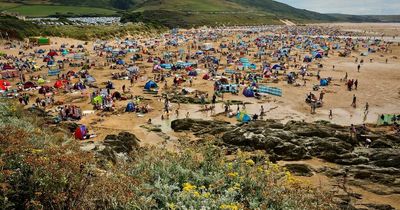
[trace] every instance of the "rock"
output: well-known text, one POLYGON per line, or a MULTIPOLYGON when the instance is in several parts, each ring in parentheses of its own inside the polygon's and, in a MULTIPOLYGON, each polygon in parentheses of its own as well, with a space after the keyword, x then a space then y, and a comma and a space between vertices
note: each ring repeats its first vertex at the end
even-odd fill
POLYGON ((227 126, 230 124, 228 122, 218 121, 210 121, 194 119, 178 119, 171 122, 171 128, 176 132, 186 131, 199 132, 204 131, 208 129, 208 132, 202 132, 202 134, 214 131, 217 129, 223 129, 219 132, 223 132, 228 130, 227 126))
POLYGON ((393 147, 390 142, 387 142, 381 139, 377 139, 379 140, 372 141, 371 146, 369 147, 374 148, 391 148, 393 147))
POLYGON ((366 204, 363 206, 367 206, 370 210, 395 210, 395 208, 390 205, 384 204, 366 204))
POLYGON ((306 176, 308 177, 313 176, 312 170, 311 169, 308 165, 304 164, 285 164, 284 167, 286 167, 288 171, 289 171, 295 175, 298 176, 306 176))
POLYGON ((106 137, 103 144, 107 147, 108 147, 112 150, 118 153, 128 153, 139 147, 139 141, 135 135, 128 132, 122 132, 117 135, 110 135, 106 136, 106 137))
POLYGON ((95 152, 97 157, 99 158, 100 162, 104 162, 104 159, 115 163, 119 160, 129 160, 128 154, 138 149, 140 140, 133 134, 126 132, 122 132, 117 135, 108 135, 103 142, 96 142, 85 145, 83 145, 81 149, 86 150, 91 150, 95 152))

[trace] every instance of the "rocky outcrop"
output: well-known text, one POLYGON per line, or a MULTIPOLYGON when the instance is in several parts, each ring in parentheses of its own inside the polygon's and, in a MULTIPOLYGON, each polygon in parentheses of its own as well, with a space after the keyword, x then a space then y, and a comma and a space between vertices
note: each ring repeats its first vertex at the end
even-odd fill
POLYGON ((171 122, 171 127, 175 132, 188 131, 194 132, 196 135, 205 134, 209 134, 213 135, 223 133, 233 128, 228 122, 218 121, 210 121, 194 119, 179 119, 171 122))
MULTIPOLYGON (((269 159, 273 161, 283 160, 288 161, 298 161, 313 158, 319 158, 329 162, 338 164, 338 168, 325 167, 313 170, 309 166, 302 164, 286 164, 286 169, 299 176, 311 176, 315 173, 322 173, 330 177, 342 180, 345 175, 349 183, 379 195, 400 194, 400 137, 393 134, 382 132, 375 132, 359 128, 360 132, 356 137, 351 137, 349 127, 336 125, 321 121, 313 123, 297 122, 293 121, 283 124, 272 120, 251 122, 247 124, 232 125, 225 122, 184 119, 172 121, 172 128, 176 131, 190 131, 200 137, 205 134, 209 134, 215 137, 216 143, 231 149, 240 148, 247 151, 264 150, 269 155, 269 159), (372 143, 368 148, 365 144, 365 138, 371 139, 372 143)), ((377 205, 371 204, 365 209, 394 209, 388 205, 377 205)), ((361 195, 355 197, 359 199, 361 195)), ((350 207, 346 204, 346 208, 350 207)))
POLYGON ((135 135, 128 132, 122 132, 117 135, 110 135, 106 136, 103 142, 88 142, 82 145, 81 149, 87 151, 92 151, 96 152, 96 156, 99 157, 100 163, 104 160, 110 161, 115 163, 119 160, 129 160, 128 154, 135 151, 140 147, 139 143, 140 141, 135 135))

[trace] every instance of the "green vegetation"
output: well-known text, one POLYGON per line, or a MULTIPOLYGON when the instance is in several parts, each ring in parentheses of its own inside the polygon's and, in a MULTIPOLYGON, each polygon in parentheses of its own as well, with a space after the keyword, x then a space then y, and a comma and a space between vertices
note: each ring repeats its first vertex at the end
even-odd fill
POLYGON ((238 13, 200 13, 180 12, 176 12, 161 10, 154 10, 152 11, 136 12, 124 15, 121 21, 126 22, 140 22, 151 23, 157 25, 161 25, 169 27, 169 28, 180 27, 188 28, 193 27, 207 25, 211 26, 218 25, 249 25, 272 24, 281 24, 281 22, 270 15, 264 14, 238 13))
POLYGON ((34 114, 42 111, 29 112, 14 104, 0 101, 0 172, 0 202, 3 209, 70 209, 78 207, 82 209, 225 209, 233 210, 244 209, 335 209, 331 195, 310 187, 296 179, 284 169, 268 161, 262 153, 251 157, 239 151, 228 160, 224 151, 212 145, 186 145, 177 152, 169 152, 164 149, 144 149, 138 148, 128 155, 127 161, 119 161, 112 163, 92 152, 84 152, 79 149, 79 142, 71 138, 68 129, 61 126, 48 125, 45 119, 34 114))
POLYGON ((63 6, 43 5, 24 5, 15 7, 6 11, 13 13, 17 13, 20 15, 32 17, 44 17, 57 15, 61 15, 90 16, 106 16, 115 15, 117 11, 107 9, 99 8, 88 7, 70 6, 63 6))
POLYGON ((158 33, 162 32, 167 29, 158 25, 146 24, 126 24, 122 26, 117 25, 103 26, 73 26, 69 25, 63 26, 39 26, 29 22, 20 20, 14 17, 8 16, 2 16, 0 19, 0 30, 4 36, 6 31, 10 38, 23 39, 32 36, 47 36, 68 37, 77 39, 82 40, 88 40, 97 38, 101 39, 105 39, 132 34, 142 34, 142 35, 158 33))
POLYGON ((271 24, 282 24, 281 19, 286 19, 296 23, 325 22, 332 22, 336 21, 345 22, 396 22, 400 21, 399 16, 364 16, 333 14, 322 14, 306 10, 295 8, 282 3, 271 0, 50 0, 46 1, 36 0, 28 0, 10 1, 0 2, 0 10, 18 13, 22 15, 37 17, 54 16, 64 17, 67 16, 100 16, 121 15, 123 22, 139 22, 150 23, 170 27, 189 27, 207 25, 248 25, 271 24))
POLYGON ((3 37, 7 33, 9 37, 14 38, 22 39, 22 38, 35 35, 40 31, 40 27, 32 23, 24 21, 22 21, 14 17, 8 16, 0 16, 0 31, 3 37))
POLYGON ((138 4, 134 11, 123 15, 122 21, 127 22, 131 21, 133 22, 137 21, 157 23, 170 27, 189 27, 207 25, 248 25, 271 24, 282 24, 279 19, 288 19, 292 21, 301 23, 307 21, 312 22, 331 21, 335 19, 333 17, 305 10, 296 9, 287 5, 270 0, 181 0, 148 0, 141 4, 138 4))

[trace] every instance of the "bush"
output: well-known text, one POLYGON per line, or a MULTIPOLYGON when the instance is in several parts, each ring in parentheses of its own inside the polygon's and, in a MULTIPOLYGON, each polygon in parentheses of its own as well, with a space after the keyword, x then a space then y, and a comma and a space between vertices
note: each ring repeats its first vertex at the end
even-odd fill
POLYGON ((113 164, 103 159, 96 159, 92 152, 84 152, 79 149, 79 142, 62 135, 56 135, 47 129, 43 119, 32 114, 13 104, 0 101, 0 190, 0 204, 5 209, 72 209, 78 207, 84 209, 228 209, 335 209, 331 195, 303 184, 292 176, 288 171, 268 161, 263 161, 264 155, 254 159, 240 151, 228 158, 223 150, 212 145, 184 146, 174 153, 158 148, 152 148, 130 154, 132 161, 113 164))

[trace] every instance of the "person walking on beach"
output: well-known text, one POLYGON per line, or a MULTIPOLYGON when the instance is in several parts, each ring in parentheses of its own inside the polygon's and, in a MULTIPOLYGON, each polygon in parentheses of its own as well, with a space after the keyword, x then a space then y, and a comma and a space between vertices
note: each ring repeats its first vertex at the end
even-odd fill
POLYGON ((361 65, 359 63, 357 67, 358 71, 359 73, 360 71, 361 65))
POLYGON ((261 105, 260 115, 260 119, 263 119, 264 114, 265 114, 263 105, 261 105))
POLYGON ((329 119, 332 120, 333 118, 333 114, 332 109, 330 109, 329 114, 329 119))
POLYGON ((368 119, 367 118, 369 111, 369 104, 370 103, 366 102, 364 113, 364 117, 363 120, 364 122, 368 119))
POLYGON ((356 107, 356 103, 357 99, 355 94, 354 93, 352 102, 351 107, 352 105, 355 109, 356 107))
POLYGON ((356 79, 354 83, 355 88, 353 89, 357 90, 358 86, 358 80, 356 79))

